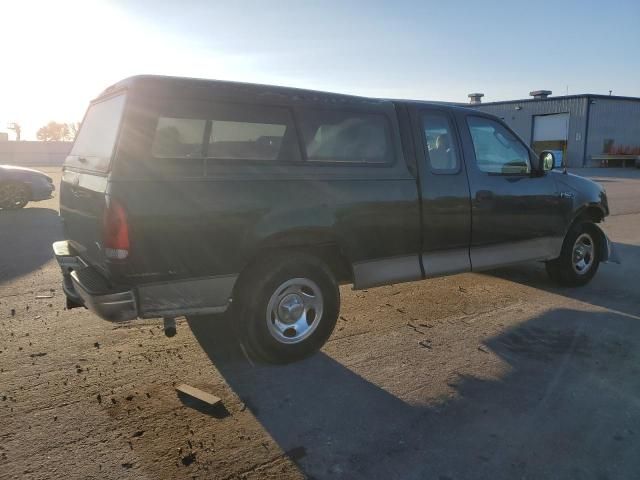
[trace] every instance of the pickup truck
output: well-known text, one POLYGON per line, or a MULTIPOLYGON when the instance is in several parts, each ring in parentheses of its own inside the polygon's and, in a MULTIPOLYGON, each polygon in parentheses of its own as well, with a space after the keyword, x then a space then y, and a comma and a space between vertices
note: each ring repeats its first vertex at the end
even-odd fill
POLYGON ((231 310, 240 340, 252 356, 271 362, 291 362, 317 351, 332 334, 340 308, 339 284, 351 284, 357 289, 493 268, 522 262, 543 261, 552 280, 571 286, 585 285, 595 275, 600 263, 616 259, 612 244, 597 225, 610 213, 604 188, 588 179, 555 170, 552 152, 537 155, 497 117, 459 106, 419 101, 375 99, 280 87, 175 77, 135 76, 116 83, 91 102, 74 145, 63 168, 59 206, 67 239, 53 244, 69 307, 84 306, 109 321, 208 315, 231 310))

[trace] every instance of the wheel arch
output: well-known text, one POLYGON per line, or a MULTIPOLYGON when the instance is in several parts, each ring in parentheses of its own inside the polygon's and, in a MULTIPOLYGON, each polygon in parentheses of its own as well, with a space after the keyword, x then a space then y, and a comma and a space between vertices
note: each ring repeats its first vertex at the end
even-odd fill
POLYGON ((565 234, 565 239, 568 232, 577 225, 583 223, 588 224, 589 228, 597 240, 599 253, 601 261, 605 262, 609 260, 610 252, 610 243, 608 238, 598 224, 604 221, 606 213, 603 207, 598 204, 587 204, 577 211, 565 234))
POLYGON ((306 231, 296 232, 292 231, 279 233, 264 239, 256 246, 248 256, 248 259, 240 270, 238 280, 235 284, 233 296, 237 296, 237 291, 244 283, 252 270, 261 263, 277 256, 285 256, 298 253, 310 255, 317 258, 327 266, 339 284, 353 282, 353 269, 338 240, 328 232, 312 231, 306 231))
POLYGON ((33 192, 30 184, 29 183, 22 180, 17 179, 13 178, 8 178, 6 179, 0 180, 0 185, 12 184, 16 184, 20 185, 26 189, 29 193, 29 197, 31 198, 33 194, 33 192))
POLYGON ((18 179, 12 178, 8 178, 6 179, 0 180, 0 187, 4 185, 15 184, 22 186, 27 191, 28 195, 28 202, 31 202, 33 198, 33 191, 30 184, 24 181, 18 179))
POLYGON ((598 223, 602 222, 607 215, 607 213, 604 208, 601 204, 593 203, 584 205, 579 209, 577 210, 571 223, 571 227, 572 226, 579 222, 589 221, 593 223, 598 223))

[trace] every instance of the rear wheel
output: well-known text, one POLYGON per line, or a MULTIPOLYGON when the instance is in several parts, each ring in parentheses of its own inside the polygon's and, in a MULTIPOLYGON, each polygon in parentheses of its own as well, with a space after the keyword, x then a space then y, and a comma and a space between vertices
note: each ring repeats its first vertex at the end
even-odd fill
POLYGON ((560 257, 546 263, 546 268, 549 275, 554 281, 566 286, 584 286, 593 278, 597 271, 600 263, 600 251, 599 238, 596 234, 595 225, 586 222, 578 224, 571 228, 564 241, 560 257))
POLYGON ((20 209, 26 206, 29 201, 29 191, 28 187, 19 183, 12 182, 8 183, 0 184, 0 208, 5 209, 20 209))
POLYGON ((249 354, 255 358, 274 363, 288 363, 307 357, 321 348, 330 336, 335 326, 339 311, 339 289, 331 272, 325 264, 315 257, 303 253, 284 256, 277 256, 256 266, 244 275, 246 280, 241 280, 236 311, 240 337, 249 354))

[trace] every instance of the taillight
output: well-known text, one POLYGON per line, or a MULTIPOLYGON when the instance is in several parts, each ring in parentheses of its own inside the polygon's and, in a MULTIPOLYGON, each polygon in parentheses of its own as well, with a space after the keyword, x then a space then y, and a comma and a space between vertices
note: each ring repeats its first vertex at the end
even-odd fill
POLYGON ((128 257, 130 244, 129 239, 129 231, 126 212, 123 205, 118 201, 107 196, 107 203, 104 211, 103 224, 103 246, 106 257, 113 260, 123 260, 128 257))

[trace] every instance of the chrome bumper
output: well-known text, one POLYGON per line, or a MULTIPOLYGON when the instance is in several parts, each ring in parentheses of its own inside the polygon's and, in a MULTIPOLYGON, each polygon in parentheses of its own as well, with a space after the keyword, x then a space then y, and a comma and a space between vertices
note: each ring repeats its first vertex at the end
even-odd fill
POLYGON ((227 310, 236 280, 238 275, 221 275, 217 276, 138 285, 130 288, 114 287, 95 267, 88 265, 73 249, 67 240, 53 243, 55 257, 61 268, 63 276, 63 290, 72 306, 83 306, 89 309, 105 320, 117 322, 141 318, 175 317, 186 315, 203 315, 223 312, 227 310))
POLYGON ((136 299, 133 290, 112 288, 100 273, 93 267, 89 266, 72 250, 67 241, 53 243, 54 255, 61 268, 63 277, 63 289, 68 299, 75 304, 84 306, 92 311, 105 320, 117 322, 138 318, 136 299))

